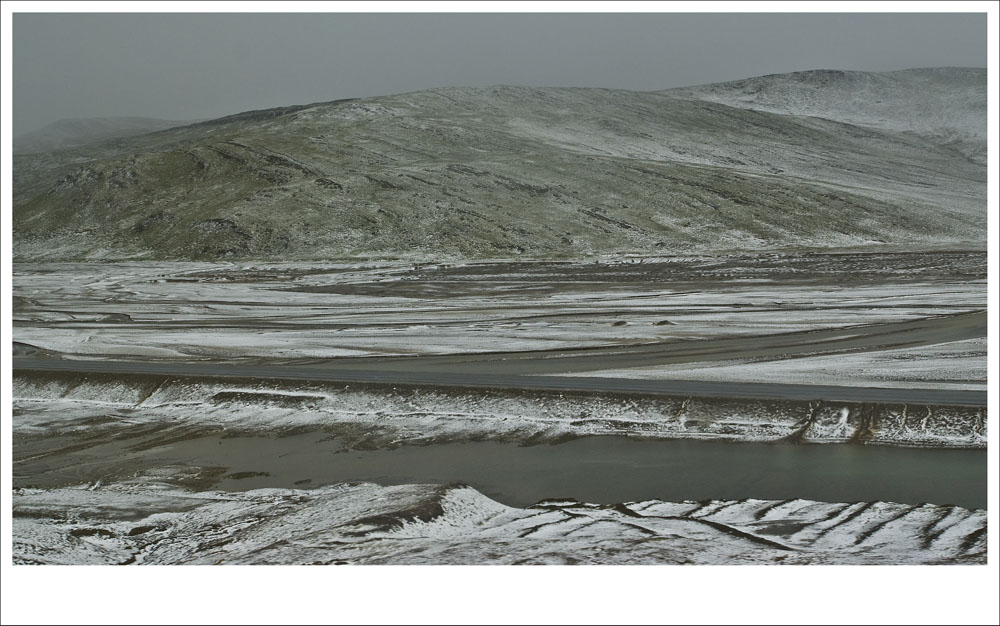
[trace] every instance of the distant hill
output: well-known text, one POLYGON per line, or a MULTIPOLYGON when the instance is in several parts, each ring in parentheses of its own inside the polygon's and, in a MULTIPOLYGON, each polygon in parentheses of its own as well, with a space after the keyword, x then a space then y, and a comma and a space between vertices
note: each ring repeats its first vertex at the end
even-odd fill
POLYGON ((985 72, 960 68, 883 73, 807 72, 661 92, 523 87, 452 88, 258 111, 60 152, 14 157, 14 253, 16 259, 326 259, 365 256, 420 258, 577 258, 619 252, 677 254, 880 245, 986 247, 985 72))
POLYGON ((663 92, 750 109, 792 115, 806 115, 887 130, 911 132, 955 147, 983 164, 986 160, 987 129, 986 123, 987 73, 986 68, 925 68, 881 73, 822 70, 773 75, 723 83, 669 90, 663 92))
POLYGON ((110 117, 106 118, 66 119, 55 122, 35 131, 13 138, 13 153, 33 153, 75 148, 119 138, 128 137, 190 124, 190 121, 176 121, 137 117, 110 117))

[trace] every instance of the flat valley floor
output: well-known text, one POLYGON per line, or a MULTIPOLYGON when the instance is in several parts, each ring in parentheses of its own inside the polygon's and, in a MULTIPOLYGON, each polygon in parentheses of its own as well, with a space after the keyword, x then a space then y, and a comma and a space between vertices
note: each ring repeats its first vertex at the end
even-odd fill
POLYGON ((14 264, 13 529, 15 562, 47 564, 304 563, 986 563, 986 254, 945 251, 612 258, 586 262, 484 262, 420 263, 389 261, 270 263, 113 262, 14 264))

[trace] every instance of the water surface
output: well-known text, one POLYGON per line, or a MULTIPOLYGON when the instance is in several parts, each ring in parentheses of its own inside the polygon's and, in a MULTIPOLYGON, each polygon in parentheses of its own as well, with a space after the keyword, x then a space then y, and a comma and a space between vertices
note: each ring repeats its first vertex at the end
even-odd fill
POLYGON ((619 437, 587 437, 555 445, 523 446, 491 442, 448 443, 370 451, 341 451, 340 443, 319 432, 277 438, 259 437, 203 437, 145 451, 145 461, 152 463, 178 462, 202 466, 226 466, 229 471, 213 486, 228 490, 274 487, 308 488, 342 481, 369 481, 385 484, 462 482, 489 496, 511 506, 526 506, 547 498, 575 498, 583 502, 604 503, 657 499, 668 501, 712 499, 807 499, 836 502, 881 500, 915 504, 927 502, 985 509, 987 505, 987 456, 984 450, 913 449, 851 445, 801 445, 690 441, 648 441, 619 437))

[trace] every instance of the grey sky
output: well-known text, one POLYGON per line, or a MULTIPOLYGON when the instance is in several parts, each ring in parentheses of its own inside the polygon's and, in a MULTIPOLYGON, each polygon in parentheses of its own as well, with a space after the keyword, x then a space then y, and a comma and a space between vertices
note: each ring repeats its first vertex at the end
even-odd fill
POLYGON ((880 71, 918 67, 957 66, 986 67, 987 14, 383 14, 21 14, 13 14, 12 112, 15 136, 65 117, 139 116, 181 120, 217 117, 246 110, 337 99, 398 93, 440 86, 507 84, 538 86, 578 86, 652 90, 809 69, 848 69, 880 71))

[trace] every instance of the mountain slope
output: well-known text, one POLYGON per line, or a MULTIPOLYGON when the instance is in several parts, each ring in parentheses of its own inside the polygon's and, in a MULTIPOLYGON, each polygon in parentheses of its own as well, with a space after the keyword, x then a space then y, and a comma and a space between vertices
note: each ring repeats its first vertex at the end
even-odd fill
POLYGON ((90 145, 118 138, 129 137, 185 125, 192 122, 136 117, 111 117, 107 118, 67 119, 57 121, 42 128, 13 138, 13 153, 29 153, 46 152, 90 145))
POLYGON ((985 68, 925 68, 881 73, 822 70, 774 75, 729 82, 668 90, 664 93, 756 110, 785 114, 806 115, 888 130, 911 132, 950 145, 984 165, 986 161, 986 122, 987 84, 985 68))
POLYGON ((481 257, 574 257, 624 251, 671 253, 864 245, 873 244, 985 246, 986 171, 983 165, 956 152, 950 138, 731 106, 683 94, 584 89, 492 87, 443 89, 248 113, 79 150, 15 157, 15 258, 332 258, 363 255, 481 257))

